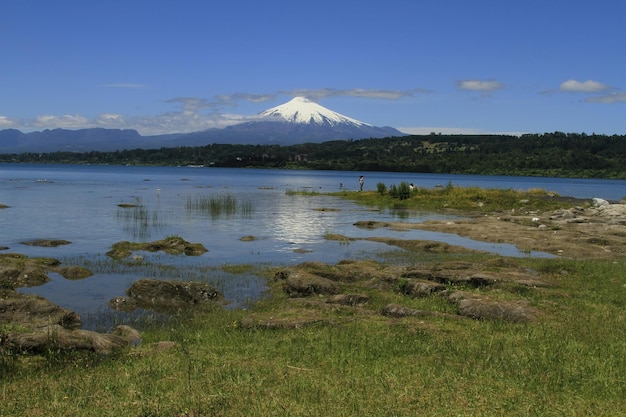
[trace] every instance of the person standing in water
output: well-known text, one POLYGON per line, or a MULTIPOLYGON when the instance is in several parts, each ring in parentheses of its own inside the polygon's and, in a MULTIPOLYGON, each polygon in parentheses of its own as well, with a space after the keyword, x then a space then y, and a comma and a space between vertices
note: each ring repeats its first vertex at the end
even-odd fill
POLYGON ((362 174, 359 178, 359 191, 363 191, 364 181, 364 177, 362 174))

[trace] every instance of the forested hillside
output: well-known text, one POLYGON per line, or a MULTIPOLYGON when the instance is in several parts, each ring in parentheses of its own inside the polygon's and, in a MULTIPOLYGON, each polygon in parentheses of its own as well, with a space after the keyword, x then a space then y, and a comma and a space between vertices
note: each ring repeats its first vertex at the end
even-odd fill
POLYGON ((181 147, 146 150, 139 149, 110 152, 88 152, 84 153, 58 152, 44 154, 32 153, 0 155, 0 162, 148 165, 203 165, 207 167, 250 167, 376 171, 393 171, 431 173, 448 173, 494 175, 519 175, 565 177, 626 178, 626 135, 605 136, 554 132, 538 135, 509 136, 503 135, 425 135, 342 141, 332 141, 316 144, 303 144, 287 146, 269 145, 237 145, 215 144, 199 147, 181 147))

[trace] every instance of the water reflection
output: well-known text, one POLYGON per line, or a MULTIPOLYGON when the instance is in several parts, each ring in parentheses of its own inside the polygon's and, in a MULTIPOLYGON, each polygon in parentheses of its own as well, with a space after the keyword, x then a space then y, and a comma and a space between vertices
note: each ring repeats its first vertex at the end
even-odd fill
POLYGON ((330 206, 323 206, 330 200, 322 198, 294 195, 290 195, 276 200, 274 228, 274 232, 276 239, 290 243, 301 244, 308 244, 322 241, 325 232, 334 228, 339 218, 341 209, 330 206))

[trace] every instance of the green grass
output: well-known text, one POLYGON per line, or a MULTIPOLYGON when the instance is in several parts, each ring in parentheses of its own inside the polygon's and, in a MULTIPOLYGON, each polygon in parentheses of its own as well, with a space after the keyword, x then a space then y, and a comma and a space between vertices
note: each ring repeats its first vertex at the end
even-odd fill
POLYGON ((450 183, 445 186, 436 188, 429 188, 417 187, 410 192, 410 196, 405 199, 395 198, 387 191, 383 193, 375 191, 358 192, 352 191, 341 191, 328 194, 352 200, 358 203, 371 206, 414 209, 439 211, 443 209, 468 210, 481 212, 508 211, 514 210, 520 212, 542 211, 561 208, 563 203, 558 200, 558 195, 539 189, 533 189, 525 191, 509 189, 487 189, 476 187, 460 187, 450 183))
MULTIPOLYGON (((42 358, 17 355, 4 351, 1 360, 0 416, 26 415, 107 416, 268 416, 272 415, 341 416, 590 416, 623 415, 626 392, 626 318, 623 310, 626 300, 626 264, 622 261, 523 260, 554 285, 529 292, 528 299, 544 313, 536 323, 518 324, 440 317, 391 319, 378 315, 364 315, 342 309, 319 311, 328 321, 297 329, 270 330, 240 326, 249 311, 212 309, 195 314, 189 313, 145 330, 143 345, 110 357, 101 358, 88 354, 62 354, 54 351, 42 358), (175 348, 160 350, 154 344, 159 341, 176 341, 175 348)), ((378 294, 373 288, 370 295, 375 306, 398 301, 415 308, 426 308, 447 312, 451 308, 439 298, 407 299, 397 293, 378 294)), ((271 297, 257 303, 252 312, 280 315, 306 314, 307 308, 293 311, 293 303, 277 289, 271 297)))

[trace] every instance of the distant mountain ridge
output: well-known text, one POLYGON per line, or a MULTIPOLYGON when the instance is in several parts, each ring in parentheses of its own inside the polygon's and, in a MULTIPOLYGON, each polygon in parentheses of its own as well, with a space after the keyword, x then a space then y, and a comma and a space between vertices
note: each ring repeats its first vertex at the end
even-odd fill
POLYGON ((222 144, 266 144, 289 145, 310 142, 319 143, 323 141, 404 136, 405 134, 391 127, 377 127, 337 113, 303 97, 296 97, 288 102, 266 110, 257 114, 254 120, 220 129, 215 128, 197 132, 147 136, 140 135, 136 130, 124 129, 91 128, 74 130, 56 129, 25 133, 15 129, 0 130, 0 153, 47 152, 64 151, 77 152, 100 151, 111 151, 127 149, 157 149, 162 147, 201 146, 217 143, 222 144))

